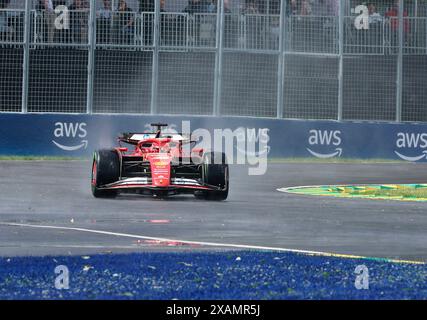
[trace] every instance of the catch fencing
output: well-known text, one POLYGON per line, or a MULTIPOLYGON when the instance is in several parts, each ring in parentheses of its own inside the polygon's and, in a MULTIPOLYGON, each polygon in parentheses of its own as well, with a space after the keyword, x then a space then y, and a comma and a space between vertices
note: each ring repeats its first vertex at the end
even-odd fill
POLYGON ((157 0, 150 10, 139 6, 137 1, 127 1, 135 7, 124 6, 121 0, 112 1, 94 0, 81 1, 79 8, 66 1, 53 12, 28 0, 22 8, 0 7, 0 112, 47 113, 181 114, 186 115, 245 116, 298 119, 397 121, 427 122, 427 89, 427 1, 391 0, 373 1, 377 8, 369 8, 354 0, 268 1, 220 0, 211 2, 180 0, 157 0))

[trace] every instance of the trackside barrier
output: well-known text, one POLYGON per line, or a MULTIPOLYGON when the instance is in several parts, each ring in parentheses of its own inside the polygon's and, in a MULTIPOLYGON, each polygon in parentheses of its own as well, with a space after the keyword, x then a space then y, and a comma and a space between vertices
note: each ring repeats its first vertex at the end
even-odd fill
POLYGON ((0 155, 71 156, 72 157, 90 156, 95 149, 116 145, 116 137, 123 132, 137 132, 150 131, 150 123, 159 121, 167 123, 178 132, 182 132, 182 121, 187 121, 191 131, 201 128, 208 129, 211 133, 216 129, 229 129, 233 131, 239 128, 244 133, 236 136, 234 143, 236 146, 238 139, 258 143, 262 139, 267 140, 267 151, 270 158, 285 157, 307 157, 330 158, 337 157, 367 159, 400 159, 416 162, 427 162, 427 124, 370 123, 265 119, 230 117, 226 118, 216 117, 149 116, 113 115, 21 114, 0 114, 0 155))

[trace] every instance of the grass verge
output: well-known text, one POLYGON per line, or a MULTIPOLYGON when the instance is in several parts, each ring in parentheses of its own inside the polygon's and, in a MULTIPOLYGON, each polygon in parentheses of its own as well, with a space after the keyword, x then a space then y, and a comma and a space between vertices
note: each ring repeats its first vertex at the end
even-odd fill
POLYGON ((0 156, 0 161, 61 161, 65 160, 69 161, 74 160, 87 160, 90 158, 86 157, 75 157, 55 156, 29 156, 31 155, 25 156, 24 156, 2 155, 4 156, 0 156))
POLYGON ((271 163, 321 163, 328 164, 332 163, 332 164, 336 163, 338 164, 342 163, 347 164, 374 164, 379 163, 384 164, 382 163, 389 164, 407 164, 408 162, 400 160, 384 159, 370 159, 336 158, 325 159, 313 158, 269 158, 267 162, 271 163))

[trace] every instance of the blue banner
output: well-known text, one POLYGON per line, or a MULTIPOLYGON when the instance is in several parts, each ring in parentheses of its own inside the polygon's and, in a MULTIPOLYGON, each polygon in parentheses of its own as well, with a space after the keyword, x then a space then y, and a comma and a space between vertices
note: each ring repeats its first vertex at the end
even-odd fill
POLYGON ((150 131, 151 122, 165 122, 178 132, 182 132, 182 121, 187 121, 191 131, 201 128, 212 132, 216 129, 227 129, 244 133, 243 140, 255 142, 265 138, 268 142, 269 157, 305 157, 332 158, 336 157, 366 159, 400 159, 408 161, 427 161, 427 124, 414 124, 318 121, 288 120, 233 117, 191 117, 177 116, 113 115, 22 114, 0 114, 0 155, 68 156, 88 156, 96 149, 113 147, 117 145, 117 136, 124 132, 141 132, 150 131))

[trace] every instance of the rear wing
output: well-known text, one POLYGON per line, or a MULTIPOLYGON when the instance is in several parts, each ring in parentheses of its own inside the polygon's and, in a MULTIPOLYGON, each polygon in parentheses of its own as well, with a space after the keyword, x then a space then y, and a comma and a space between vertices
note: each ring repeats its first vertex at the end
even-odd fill
POLYGON ((136 145, 141 141, 147 139, 154 138, 156 137, 156 133, 122 133, 122 135, 118 137, 119 142, 122 142, 127 143, 132 145, 136 145))
POLYGON ((127 143, 132 145, 136 145, 141 141, 149 139, 158 138, 169 138, 173 140, 171 141, 180 141, 183 143, 188 143, 192 142, 190 136, 179 133, 161 133, 159 136, 158 133, 123 133, 122 135, 117 138, 121 142, 127 143))

